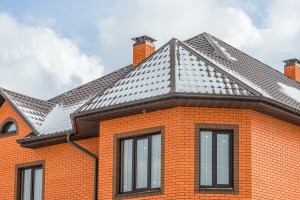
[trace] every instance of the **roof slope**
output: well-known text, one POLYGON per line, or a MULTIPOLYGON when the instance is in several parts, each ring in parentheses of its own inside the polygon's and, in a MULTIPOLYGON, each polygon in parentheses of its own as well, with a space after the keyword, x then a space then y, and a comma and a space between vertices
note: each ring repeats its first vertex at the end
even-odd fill
POLYGON ((292 98, 291 95, 287 94, 282 87, 282 84, 292 88, 299 91, 300 89, 300 83, 286 76, 280 72, 269 66, 257 60, 237 49, 222 41, 217 38, 206 33, 203 33, 199 35, 189 39, 184 42, 193 48, 200 53, 204 55, 218 63, 224 66, 226 70, 231 71, 242 77, 261 89, 265 92, 264 96, 275 100, 281 103, 291 107, 295 109, 300 110, 300 101, 295 98, 292 98), (230 56, 224 57, 220 52, 221 52, 230 56))
POLYGON ((71 131, 72 127, 70 115, 81 106, 86 102, 123 76, 131 70, 132 70, 132 66, 127 66, 114 72, 99 78, 51 99, 46 101, 34 98, 21 94, 11 91, 6 89, 0 88, 0 96, 2 96, 1 101, 6 100, 12 105, 23 118, 24 121, 30 126, 34 133, 29 136, 36 136, 54 134, 71 131))
POLYGON ((98 95, 83 106, 76 112, 85 112, 122 104, 151 98, 164 95, 175 92, 180 93, 208 94, 221 95, 252 96, 261 94, 240 81, 233 76, 227 73, 201 56, 196 53, 183 43, 175 39, 173 39, 149 57, 126 76, 118 81, 113 85, 102 93, 98 95))
POLYGON ((284 105, 295 110, 299 113, 300 109, 300 84, 281 73, 220 40, 206 33, 203 33, 184 42, 174 39, 168 42, 136 67, 128 66, 74 89, 46 101, 33 98, 4 89, 0 89, 0 105, 6 100, 13 105, 28 124, 32 127, 34 134, 30 134, 27 138, 34 136, 46 136, 69 132, 72 130, 72 126, 71 115, 76 116, 83 116, 83 115, 130 104, 134 105, 141 102, 147 102, 153 99, 165 97, 171 94, 206 96, 213 97, 240 98, 238 99, 261 97, 284 105))

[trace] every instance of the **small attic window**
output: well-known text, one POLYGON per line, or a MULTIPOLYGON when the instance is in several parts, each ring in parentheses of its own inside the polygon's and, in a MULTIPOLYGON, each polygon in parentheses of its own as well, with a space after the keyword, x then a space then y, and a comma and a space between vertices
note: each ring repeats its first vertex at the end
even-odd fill
POLYGON ((6 124, 3 128, 3 132, 1 133, 16 133, 17 127, 16 129, 16 124, 12 122, 10 122, 6 123, 6 124))
POLYGON ((12 118, 9 118, 5 119, 2 123, 1 125, 0 123, 0 135, 6 135, 6 134, 10 135, 16 133, 18 133, 18 128, 16 120, 12 118))

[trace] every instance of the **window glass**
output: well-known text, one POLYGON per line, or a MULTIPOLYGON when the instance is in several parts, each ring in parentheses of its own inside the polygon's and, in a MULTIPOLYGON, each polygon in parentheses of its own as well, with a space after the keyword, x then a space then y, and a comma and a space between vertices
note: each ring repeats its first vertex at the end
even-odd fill
POLYGON ((211 186, 212 184, 212 132, 208 131, 202 131, 201 134, 201 159, 200 163, 201 169, 201 177, 200 175, 201 181, 201 185, 211 186))
POLYGON ((42 169, 35 169, 34 182, 34 200, 41 200, 42 198, 42 188, 43 190, 42 185, 43 185, 42 181, 43 181, 42 177, 43 173, 42 174, 42 169))
POLYGON ((136 182, 136 187, 137 189, 141 188, 145 188, 147 187, 148 163, 148 139, 140 139, 138 140, 137 141, 137 159, 136 182))
POLYGON ((21 200, 30 200, 31 196, 31 169, 25 169, 27 170, 22 170, 22 174, 21 191, 21 200))
POLYGON ((16 132, 16 125, 14 123, 10 122, 11 123, 8 123, 5 127, 3 132, 6 133, 12 133, 16 132))
POLYGON ((161 178, 161 135, 156 135, 152 136, 152 140, 151 159, 151 188, 159 188, 161 185, 160 176, 161 178))
POLYGON ((132 190, 132 160, 133 140, 131 139, 129 140, 123 140, 122 143, 122 149, 121 168, 121 187, 123 192, 133 191, 132 190))
POLYGON ((225 185, 229 184, 229 135, 227 134, 217 134, 217 184, 221 184, 225 185))

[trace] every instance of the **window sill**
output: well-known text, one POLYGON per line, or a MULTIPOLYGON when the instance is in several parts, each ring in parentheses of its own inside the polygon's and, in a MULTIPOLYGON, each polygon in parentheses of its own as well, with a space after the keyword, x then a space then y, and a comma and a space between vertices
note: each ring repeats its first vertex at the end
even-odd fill
POLYGON ((238 192, 233 189, 235 188, 200 188, 199 191, 201 193, 217 194, 235 194, 238 192))
POLYGON ((119 199, 136 198, 149 196, 153 196, 160 195, 163 193, 161 193, 161 189, 157 189, 155 190, 143 191, 139 192, 125 193, 116 195, 116 198, 114 199, 119 199))
POLYGON ((3 138, 9 137, 12 136, 18 135, 17 132, 11 132, 7 133, 0 133, 0 139, 3 138))

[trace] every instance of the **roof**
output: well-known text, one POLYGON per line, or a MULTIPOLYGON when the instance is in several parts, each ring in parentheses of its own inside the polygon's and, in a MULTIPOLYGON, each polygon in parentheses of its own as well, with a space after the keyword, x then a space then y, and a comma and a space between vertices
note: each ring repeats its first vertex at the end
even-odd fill
POLYGON ((0 93, 3 100, 7 100, 16 110, 22 117, 25 122, 30 126, 34 134, 30 134, 29 136, 38 136, 68 132, 72 130, 72 125, 70 115, 87 101, 106 88, 132 69, 132 66, 127 66, 116 71, 92 81, 62 94, 49 100, 42 100, 31 97, 11 91, 6 89, 0 88, 0 93))
POLYGON ((291 107, 295 109, 300 110, 300 101, 294 98, 289 94, 283 91, 282 85, 285 85, 299 91, 300 89, 300 83, 286 76, 280 72, 269 66, 259 61, 239 50, 226 43, 211 35, 204 33, 197 36, 190 38, 184 42, 200 53, 207 56, 209 58, 220 65, 223 65, 226 69, 231 71, 242 77, 265 92, 264 96, 291 107), (224 51, 234 58, 236 59, 234 60, 222 57, 215 49, 219 49, 224 51), (213 42, 216 45, 212 45, 213 42))
POLYGON ((119 80, 109 88, 95 97, 76 112, 84 112, 108 107, 114 105, 145 99, 174 92, 183 93, 193 93, 223 95, 254 96, 254 90, 247 87, 234 77, 222 71, 220 68, 205 61, 202 56, 196 54, 191 52, 189 47, 179 41, 174 39, 165 45, 141 64, 124 77, 119 80))
MULTIPOLYGON (((153 99, 162 99, 173 94, 184 96, 192 95, 201 97, 205 96, 211 99, 221 97, 231 101, 235 98, 256 101, 259 97, 287 111, 300 116, 300 83, 290 78, 211 35, 206 32, 184 41, 173 39, 169 41, 136 67, 128 66, 46 101, 36 99, 3 89, 0 90, 2 96, 12 104, 33 128, 34 134, 31 134, 22 141, 28 140, 33 137, 44 137, 73 131, 72 122, 75 118, 95 114, 112 108, 136 105, 142 102, 148 102, 153 99)), ((90 121, 87 126, 94 127, 90 121)), ((0 104, 5 100, 0 98, 0 104)))

